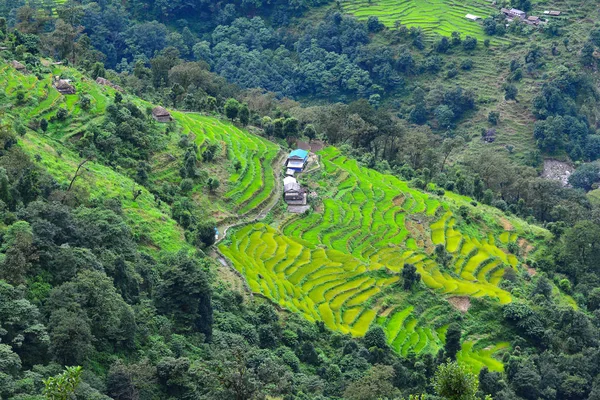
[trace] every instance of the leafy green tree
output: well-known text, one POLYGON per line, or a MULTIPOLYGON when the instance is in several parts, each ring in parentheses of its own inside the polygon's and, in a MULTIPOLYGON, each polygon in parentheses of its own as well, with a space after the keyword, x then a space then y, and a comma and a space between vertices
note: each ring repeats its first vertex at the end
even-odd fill
POLYGON ((250 112, 247 103, 244 103, 240 106, 239 111, 239 117, 240 121, 243 126, 247 126, 249 122, 250 118, 250 112))
POLYGON ((505 96, 505 100, 516 100, 516 98, 518 94, 518 90, 516 86, 512 84, 506 84, 504 87, 505 96))
POLYGON ((461 348, 461 338, 462 334, 461 329, 459 325, 455 323, 450 324, 446 333, 446 342, 444 346, 445 353, 447 357, 451 360, 456 360, 456 355, 461 348))
POLYGON ((398 389, 392 384, 395 374, 393 366, 377 364, 373 366, 370 370, 359 379, 351 383, 344 392, 344 398, 351 400, 368 400, 391 399, 396 398, 399 394, 398 389))
POLYGON ((405 264, 402 270, 403 285, 406 290, 410 290, 415 284, 419 282, 421 277, 416 268, 413 264, 405 264))
MULTIPOLYGON (((166 268, 162 276, 163 281, 158 288, 156 299, 159 311, 173 318, 179 331, 184 332, 199 332, 204 334, 207 341, 211 340, 213 317, 211 299, 212 294, 208 279, 199 261, 183 252, 168 257, 164 260, 166 268)), ((212 233, 214 239, 214 227, 212 233)))
POLYGON ((283 133, 284 137, 297 137, 299 130, 299 121, 295 118, 287 118, 284 120, 283 127, 283 133))
POLYGON ((373 347, 381 349, 387 349, 387 339, 382 327, 378 325, 373 325, 375 326, 370 327, 366 333, 364 337, 365 346, 369 349, 373 347))
POLYGON ((448 362, 439 366, 435 373, 433 381, 433 385, 436 393, 443 398, 449 400, 473 400, 477 399, 476 394, 478 387, 478 380, 475 375, 468 371, 466 367, 460 365, 455 362, 448 361, 448 362))
POLYGON ((48 400, 70 400, 81 380, 82 368, 79 366, 72 366, 70 367, 66 367, 65 371, 57 376, 51 377, 43 381, 45 387, 43 392, 48 400))
POLYGON ((464 50, 469 51, 471 51, 475 49, 478 43, 477 38, 469 36, 466 36, 466 37, 462 43, 463 43, 463 46, 464 50))
POLYGON ((238 116, 240 105, 238 101, 232 98, 230 98, 225 102, 224 109, 225 114, 231 121, 235 120, 238 116))
POLYGON ((66 365, 70 365, 83 364, 87 362, 93 351, 93 337, 89 322, 84 312, 77 306, 72 307, 78 311, 73 311, 62 308, 53 311, 49 323, 49 332, 51 341, 50 350, 55 360, 66 365))

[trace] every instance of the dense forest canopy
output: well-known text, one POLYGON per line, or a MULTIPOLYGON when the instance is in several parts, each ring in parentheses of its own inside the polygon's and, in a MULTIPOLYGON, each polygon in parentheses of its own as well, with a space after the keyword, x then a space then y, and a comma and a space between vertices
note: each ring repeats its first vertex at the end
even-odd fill
MULTIPOLYGON (((598 83, 600 23, 594 2, 504 0, 495 5, 470 0, 463 3, 487 16, 453 32, 393 16, 394 4, 345 0, 101 1, 0 0, 0 363, 0 398, 5 399, 438 399, 600 399, 600 162, 600 117, 598 83), (276 241, 270 230, 280 229, 314 254, 345 238, 349 249, 354 241, 329 207, 338 200, 361 216, 383 214, 380 227, 406 217, 407 234, 426 239, 402 244, 404 251, 423 251, 450 281, 461 276, 447 243, 433 245, 435 219, 413 205, 399 216, 382 212, 408 203, 396 195, 385 206, 378 203, 393 190, 401 190, 453 214, 440 233, 458 232, 482 248, 501 251, 471 272, 481 282, 499 271, 496 289, 511 300, 504 302, 486 295, 450 296, 431 289, 416 257, 396 271, 372 271, 360 284, 392 278, 389 290, 362 303, 382 311, 359 337, 275 303, 220 254, 215 233, 232 249, 244 226, 260 220, 266 225, 254 232, 276 241), (298 143, 336 146, 343 157, 317 150, 323 168, 299 180, 314 192, 306 220, 290 218, 278 195, 281 158, 298 143), (548 20, 540 25, 507 17, 501 7, 515 7, 548 20), (400 297, 420 313, 418 320, 391 316, 400 297), (292 227, 316 223, 324 214, 331 224, 324 233, 308 235, 292 227), (155 104, 169 108, 171 123, 159 124, 153 116, 155 104), (389 336, 396 323, 398 332, 413 330, 401 347, 389 336), (557 177, 547 170, 549 158, 570 171, 557 177), (59 82, 77 89, 77 95, 58 94, 59 82), (492 270, 507 255, 514 256, 514 265, 492 270), (429 317, 441 326, 431 329, 417 324, 429 317), (545 17, 547 9, 561 10, 560 17, 545 17), (371 180, 368 191, 362 185, 359 176, 371 180)), ((480 251, 465 247, 461 269, 480 251)))

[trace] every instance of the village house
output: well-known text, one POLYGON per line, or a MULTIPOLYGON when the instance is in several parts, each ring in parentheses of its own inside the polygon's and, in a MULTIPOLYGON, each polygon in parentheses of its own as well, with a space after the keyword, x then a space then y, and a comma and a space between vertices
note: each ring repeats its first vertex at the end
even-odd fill
POLYGON ((76 93, 76 88, 70 82, 70 80, 57 78, 56 80, 55 78, 54 86, 58 92, 64 95, 71 95, 76 93))
POLYGON ((545 16, 546 15, 553 16, 560 16, 562 12, 554 10, 549 10, 551 11, 544 11, 545 16))
POLYGON ((527 19, 527 20, 530 24, 537 25, 541 22, 540 18, 536 16, 529 16, 527 19))
POLYGON ((14 59, 11 63, 11 66, 20 72, 27 72, 25 65, 15 60, 14 59))
POLYGON ((296 172, 302 172, 308 160, 308 151, 299 149, 296 149, 289 154, 286 165, 288 169, 290 169, 296 172))
POLYGON ((306 191, 302 188, 300 184, 296 182, 291 182, 284 185, 284 199, 288 205, 306 205, 307 201, 307 196, 306 191))
POLYGON ((156 106, 152 111, 152 115, 155 120, 159 122, 171 122, 173 119, 171 115, 165 108, 161 106, 156 106))
POLYGON ((289 184, 292 183, 297 183, 296 179, 295 178, 290 176, 286 176, 284 179, 284 186, 289 184))
POLYGON ((526 12, 524 11, 513 8, 510 9, 502 8, 501 11, 504 14, 509 18, 517 18, 525 20, 526 18, 526 12))
POLYGON ((471 21, 477 21, 481 19, 481 17, 471 14, 466 14, 465 18, 471 21))

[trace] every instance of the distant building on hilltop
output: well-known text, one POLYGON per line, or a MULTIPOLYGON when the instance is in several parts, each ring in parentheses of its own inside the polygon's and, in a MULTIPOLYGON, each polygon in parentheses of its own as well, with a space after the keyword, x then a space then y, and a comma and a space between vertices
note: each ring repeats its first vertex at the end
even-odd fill
POLYGON ((302 172, 308 160, 308 151, 299 149, 296 149, 289 154, 286 165, 287 165, 287 168, 296 172, 302 172))
POLYGON ((165 108, 161 106, 156 106, 152 111, 152 115, 155 120, 159 122, 171 122, 173 119, 171 115, 165 108))

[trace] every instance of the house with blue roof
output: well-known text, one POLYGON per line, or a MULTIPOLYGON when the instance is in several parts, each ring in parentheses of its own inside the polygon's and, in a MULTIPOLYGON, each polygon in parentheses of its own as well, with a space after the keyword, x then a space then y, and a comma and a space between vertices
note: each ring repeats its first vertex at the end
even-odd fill
POLYGON ((288 159, 286 164, 288 169, 297 172, 302 172, 306 165, 308 161, 308 157, 309 155, 308 151, 300 149, 296 149, 289 154, 288 159))

